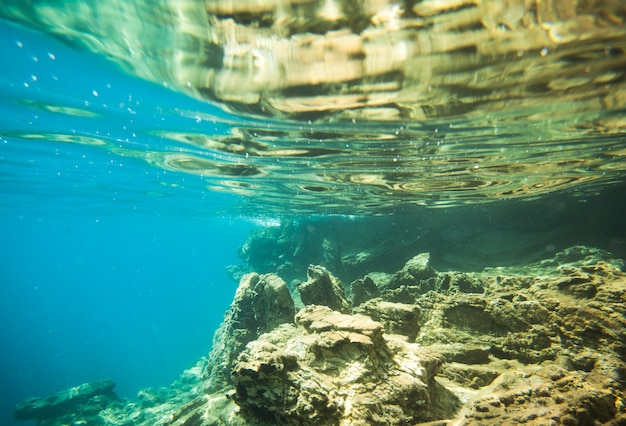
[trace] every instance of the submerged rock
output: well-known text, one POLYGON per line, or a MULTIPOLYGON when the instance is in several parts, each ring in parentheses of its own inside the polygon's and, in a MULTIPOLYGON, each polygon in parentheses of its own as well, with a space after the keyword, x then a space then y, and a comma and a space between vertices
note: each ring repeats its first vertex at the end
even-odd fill
POLYGON ((435 270, 430 265, 430 253, 421 253, 408 261, 401 270, 394 274, 387 288, 394 289, 407 284, 411 285, 436 276, 437 274, 435 270))
POLYGON ((279 277, 273 274, 260 275, 255 273, 243 275, 230 308, 226 313, 224 321, 214 336, 213 345, 210 356, 210 363, 207 368, 207 374, 206 391, 214 391, 231 385, 230 370, 235 359, 244 348, 247 343, 255 339, 260 335, 273 329, 280 324, 293 321, 295 313, 294 304, 285 282, 279 277))
POLYGON ((442 357, 416 345, 385 336, 382 325, 363 315, 346 315, 321 306, 308 306, 296 316, 296 325, 285 325, 250 343, 238 359, 233 370, 233 378, 236 386, 232 397, 242 410, 240 415, 254 424, 259 418, 270 424, 295 425, 307 424, 378 425, 400 425, 445 418, 457 411, 460 404, 454 395, 437 384, 434 379, 443 361, 442 357))
POLYGON ((366 275, 364 278, 355 280, 351 285, 351 297, 352 306, 355 307, 368 300, 380 296, 381 292, 378 286, 375 282, 370 275, 366 275))
POLYGON ((379 299, 371 299, 359 307, 356 312, 364 314, 379 322, 383 325, 385 332, 392 334, 399 334, 407 337, 410 342, 413 342, 419 331, 419 323, 420 311, 419 306, 412 304, 406 304, 389 302, 379 299))
POLYGON ((44 398, 31 398, 17 405, 14 411, 15 418, 22 421, 31 419, 41 422, 51 419, 62 418, 68 413, 79 413, 83 415, 90 413, 97 413, 105 408, 114 401, 119 400, 113 391, 115 384, 112 380, 100 380, 79 385, 44 398))
POLYGON ((325 268, 321 266, 310 265, 308 269, 308 281, 301 283, 297 286, 302 302, 306 305, 321 305, 330 307, 331 309, 346 313, 350 312, 350 306, 346 299, 344 288, 340 281, 325 268))
POLYGON ((97 406, 89 399, 47 414, 46 420, 37 420, 41 426, 58 426, 87 419, 94 424, 150 426, 277 425, 321 424, 326 425, 491 425, 514 424, 613 425, 626 424, 626 404, 622 401, 626 383, 626 275, 621 269, 622 262, 590 249, 573 248, 550 259, 520 268, 493 268, 479 273, 437 272, 430 267, 425 256, 414 258, 393 276, 372 274, 352 283, 353 312, 349 309, 341 283, 326 268, 313 267, 301 298, 307 305, 296 314, 287 285, 275 274, 243 276, 234 301, 215 337, 211 358, 200 362, 166 391, 145 391, 137 403, 111 400, 97 406), (101 410, 87 418, 85 410, 101 410))
POLYGON ((234 277, 242 270, 248 269, 260 273, 278 273, 288 284, 295 280, 304 280, 307 275, 308 266, 313 264, 322 266, 330 270, 342 281, 348 283, 372 271, 394 272, 404 264, 418 248, 422 236, 420 232, 421 219, 401 221, 383 217, 366 220, 338 216, 321 219, 284 220, 279 226, 258 228, 251 233, 247 241, 239 250, 239 256, 245 262, 245 266, 231 267, 229 271, 234 277), (415 229, 416 232, 407 233, 407 229, 415 229))

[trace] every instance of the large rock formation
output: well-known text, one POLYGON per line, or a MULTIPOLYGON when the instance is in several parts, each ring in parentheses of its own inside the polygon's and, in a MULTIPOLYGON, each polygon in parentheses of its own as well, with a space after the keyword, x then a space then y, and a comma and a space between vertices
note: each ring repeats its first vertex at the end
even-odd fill
POLYGON ((440 355, 385 333, 381 324, 363 315, 346 315, 321 306, 308 306, 296 315, 296 325, 284 325, 250 343, 239 357, 233 369, 235 388, 233 399, 241 408, 240 415, 252 422, 261 419, 270 424, 295 425, 307 424, 334 425, 402 425, 450 417, 461 404, 452 393, 436 383, 435 378, 444 360, 440 355))
POLYGON ((210 392, 232 385, 230 377, 230 370, 235 359, 248 343, 264 333, 270 331, 279 325, 286 322, 293 322, 295 311, 294 304, 285 282, 279 277, 273 274, 259 275, 254 273, 243 276, 236 292, 234 300, 225 316, 225 320, 214 336, 213 345, 210 357, 211 362, 207 367, 207 375, 206 390, 210 392))
POLYGON ((228 270, 235 279, 242 272, 255 271, 261 273, 275 272, 289 283, 294 280, 306 280, 308 267, 312 264, 322 266, 331 271, 344 282, 350 282, 372 270, 392 272, 401 267, 411 254, 416 251, 422 237, 419 226, 420 221, 407 219, 396 223, 388 218, 355 219, 343 217, 329 217, 322 220, 308 219, 283 221, 280 226, 259 228, 253 231, 246 242, 239 250, 239 255, 246 265, 233 267, 228 270), (415 232, 407 234, 406 229, 414 228, 415 232))
POLYGON ((344 283, 348 284, 373 272, 396 273, 416 254, 429 252, 428 265, 440 271, 480 271, 487 267, 510 266, 524 266, 555 255, 574 245, 592 246, 611 251, 614 257, 626 258, 626 223, 617 212, 626 210, 626 198, 622 187, 604 189, 603 197, 586 199, 583 205, 577 199, 555 196, 522 203, 501 204, 494 208, 478 206, 425 210, 419 214, 378 217, 351 217, 339 216, 283 220, 279 226, 266 226, 254 230, 238 253, 245 264, 231 268, 231 273, 238 282, 241 272, 276 273, 290 285, 293 280, 306 280, 308 265, 323 265, 344 283))
MULTIPOLYGON (((99 425, 176 426, 252 425, 392 425, 396 424, 467 425, 531 424, 536 425, 626 425, 626 404, 622 401, 626 383, 626 274, 622 273, 623 261, 612 259, 607 252, 575 246, 541 262, 522 267, 489 269, 479 273, 438 272, 429 268, 424 255, 410 261, 394 275, 370 274, 352 287, 367 286, 350 311, 341 312, 321 303, 332 304, 335 297, 305 306, 294 316, 293 303, 284 282, 275 275, 250 274, 243 278, 234 301, 216 337, 210 360, 201 360, 168 389, 142 392, 138 402, 114 401, 89 413, 74 406, 65 408, 63 416, 38 417, 41 426, 59 426, 70 421, 99 425)), ((329 271, 315 267, 319 277, 329 278, 329 271)))

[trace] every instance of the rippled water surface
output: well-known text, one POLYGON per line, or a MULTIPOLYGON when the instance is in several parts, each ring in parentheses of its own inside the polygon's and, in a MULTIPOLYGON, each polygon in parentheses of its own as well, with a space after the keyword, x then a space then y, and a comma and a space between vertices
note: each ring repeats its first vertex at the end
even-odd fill
POLYGON ((250 2, 102 1, 79 2, 3 1, 1 31, 0 122, 3 204, 38 203, 73 194, 65 206, 109 209, 112 201, 125 208, 177 210, 194 213, 241 212, 380 214, 409 211, 416 206, 442 207, 516 198, 530 199, 561 191, 584 198, 624 179, 626 147, 626 9, 621 2, 577 5, 572 2, 470 1, 374 2, 250 2))

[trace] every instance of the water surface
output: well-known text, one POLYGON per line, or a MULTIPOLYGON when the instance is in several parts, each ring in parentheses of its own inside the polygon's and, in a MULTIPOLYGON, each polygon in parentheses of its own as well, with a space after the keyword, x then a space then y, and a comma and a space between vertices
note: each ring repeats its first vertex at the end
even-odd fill
POLYGON ((441 207, 508 199, 529 199, 563 191, 583 197, 623 180, 626 41, 624 6, 617 2, 581 7, 569 12, 557 2, 410 2, 405 5, 331 2, 292 3, 170 2, 105 2, 94 0, 80 3, 6 2, 0 10, 4 16, 49 34, 71 46, 34 51, 28 37, 4 37, 6 58, 22 58, 28 69, 15 69, 4 99, 7 108, 22 110, 28 121, 3 125, 2 140, 41 147, 41 140, 76 143, 119 164, 131 161, 164 185, 151 195, 177 196, 183 179, 185 191, 203 197, 208 191, 242 196, 235 208, 250 213, 262 209, 280 213, 337 214, 385 214, 411 211, 415 206, 441 207), (124 71, 160 87, 124 77, 131 90, 114 87, 102 70, 114 68, 98 59, 91 67, 82 61, 86 51, 95 52, 124 71), (139 104, 138 90, 153 91, 150 99, 139 104), (60 127, 46 125, 46 118, 69 121, 60 127), (55 67, 71 68, 76 75, 56 73, 55 67))

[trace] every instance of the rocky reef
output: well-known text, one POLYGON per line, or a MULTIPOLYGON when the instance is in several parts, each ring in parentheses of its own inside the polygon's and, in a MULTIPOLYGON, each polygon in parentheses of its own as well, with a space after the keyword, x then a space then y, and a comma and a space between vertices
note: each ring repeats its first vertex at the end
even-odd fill
POLYGON ((137 401, 121 401, 113 397, 110 381, 103 392, 89 393, 69 404, 62 396, 27 401, 16 408, 16 418, 37 420, 38 425, 86 424, 93 425, 172 425, 183 426, 238 425, 490 425, 513 424, 546 425, 626 425, 626 403, 623 398, 626 381, 626 279, 621 262, 602 250, 575 245, 539 262, 509 267, 487 268, 480 272, 438 272, 430 263, 429 253, 417 253, 393 273, 371 272, 344 286, 328 267, 309 265, 306 280, 292 286, 274 273, 245 273, 222 326, 216 333, 211 354, 186 371, 170 388, 141 391, 137 401))

